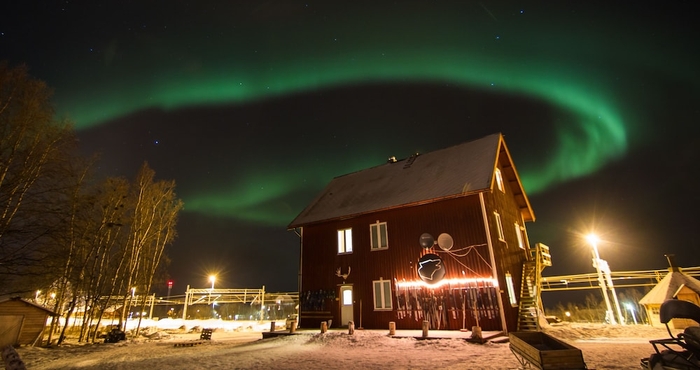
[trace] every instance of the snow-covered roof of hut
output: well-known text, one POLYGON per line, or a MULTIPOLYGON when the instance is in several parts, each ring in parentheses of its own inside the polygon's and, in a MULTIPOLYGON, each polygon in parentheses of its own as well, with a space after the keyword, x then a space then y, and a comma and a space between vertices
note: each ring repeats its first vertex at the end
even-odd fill
POLYGON ((673 299, 678 293, 680 289, 684 286, 690 289, 700 295, 700 281, 684 273, 679 268, 669 268, 670 272, 648 293, 638 302, 643 305, 650 304, 660 304, 669 299, 673 299))

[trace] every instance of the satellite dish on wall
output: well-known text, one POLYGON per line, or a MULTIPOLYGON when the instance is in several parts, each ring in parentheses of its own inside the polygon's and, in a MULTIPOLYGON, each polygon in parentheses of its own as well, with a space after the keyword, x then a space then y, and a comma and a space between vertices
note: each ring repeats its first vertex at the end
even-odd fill
POLYGON ((428 233, 423 233, 420 237, 419 242, 421 246, 425 249, 427 249, 432 248, 432 247, 435 243, 435 241, 432 235, 428 233))
POLYGON ((442 233, 438 236, 437 243, 442 250, 447 251, 448 251, 453 247, 454 243, 453 239, 449 234, 445 233, 442 233))

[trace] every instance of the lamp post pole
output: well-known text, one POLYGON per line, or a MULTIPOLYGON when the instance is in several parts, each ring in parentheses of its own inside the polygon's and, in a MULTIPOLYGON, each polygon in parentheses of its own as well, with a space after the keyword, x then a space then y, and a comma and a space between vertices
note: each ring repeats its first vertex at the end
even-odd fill
POLYGON ((606 317, 613 325, 617 324, 613 313, 610 300, 608 295, 607 288, 606 280, 603 274, 601 267, 601 261, 597 247, 598 238, 594 235, 590 235, 586 238, 592 246, 593 256, 593 264, 596 269, 598 277, 599 286, 601 287, 602 292, 606 306, 606 317))
POLYGON ((172 280, 168 280, 167 284, 168 290, 167 300, 166 311, 167 311, 166 314, 169 318, 171 316, 170 313, 170 301, 171 291, 173 286, 173 282, 172 280))
POLYGON ((214 288, 215 280, 216 280, 216 276, 212 275, 208 278, 211 282, 211 289, 209 294, 209 298, 211 302, 212 308, 212 317, 215 317, 215 311, 214 307, 215 305, 215 301, 211 301, 211 296, 213 292, 214 288))

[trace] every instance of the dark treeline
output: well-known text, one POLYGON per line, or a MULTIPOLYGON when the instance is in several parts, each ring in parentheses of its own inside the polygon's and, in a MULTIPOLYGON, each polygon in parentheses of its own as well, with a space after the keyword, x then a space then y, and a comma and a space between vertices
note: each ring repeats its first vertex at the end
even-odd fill
POLYGON ((99 324, 109 306, 123 307, 116 311, 121 326, 125 318, 125 306, 133 291, 149 292, 155 283, 165 280, 166 248, 175 238, 177 217, 184 204, 175 196, 175 181, 155 181, 155 173, 146 162, 132 180, 121 178, 100 178, 92 171, 98 159, 81 157, 78 153, 78 141, 70 123, 56 119, 51 100, 51 91, 45 83, 30 76, 25 67, 11 67, 5 62, 0 62, 0 298, 19 297, 27 298, 61 315, 63 320, 52 320, 49 338, 59 332, 58 343, 63 339, 69 318, 79 315, 83 318, 80 333, 80 341, 94 341, 99 324))

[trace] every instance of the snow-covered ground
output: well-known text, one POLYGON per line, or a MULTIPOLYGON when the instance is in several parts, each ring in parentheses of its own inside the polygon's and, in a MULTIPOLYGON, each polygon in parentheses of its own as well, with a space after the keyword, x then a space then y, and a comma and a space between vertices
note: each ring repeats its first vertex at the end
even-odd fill
MULTIPOLYGON (((356 330, 352 336, 344 329, 330 330, 322 335, 318 329, 300 330, 294 335, 262 339, 262 333, 270 330, 270 323, 206 321, 202 322, 189 321, 183 330, 178 320, 164 320, 156 323, 141 323, 147 335, 113 344, 80 344, 70 340, 62 346, 52 348, 22 347, 17 350, 28 369, 255 369, 263 368, 288 369, 382 368, 387 369, 516 369, 521 366, 506 343, 473 344, 466 341, 471 333, 430 331, 429 337, 446 337, 441 339, 420 340, 421 332, 396 330, 398 338, 388 336, 388 330, 356 330), (216 328, 210 341, 200 341, 198 333, 188 333, 192 326, 216 328), (194 345, 180 346, 184 343, 194 345)), ((619 326, 588 324, 565 324, 546 328, 548 333, 581 349, 588 369, 639 369, 639 359, 649 356, 653 350, 647 340, 668 337, 665 329, 639 325, 619 326)), ((277 331, 284 331, 284 321, 277 322, 277 331)))

